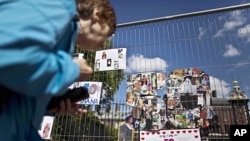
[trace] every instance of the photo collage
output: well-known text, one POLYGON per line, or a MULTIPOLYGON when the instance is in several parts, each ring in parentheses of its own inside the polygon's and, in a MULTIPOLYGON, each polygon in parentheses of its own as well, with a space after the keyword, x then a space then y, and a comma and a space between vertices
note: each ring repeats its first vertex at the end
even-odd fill
POLYGON ((211 105, 210 107, 210 102, 211 94, 209 76, 203 71, 197 68, 188 68, 186 69, 176 69, 170 73, 166 79, 166 89, 167 93, 164 96, 164 101, 166 101, 167 112, 168 126, 172 128, 188 128, 205 127, 209 126, 209 119, 213 119, 213 111, 211 105))
POLYGON ((151 72, 153 73, 144 73, 132 74, 127 76, 126 105, 134 107, 133 110, 133 117, 140 121, 140 129, 143 130, 158 130, 162 128, 165 124, 166 120, 166 106, 164 102, 160 102, 158 101, 160 97, 158 96, 157 91, 157 90, 166 88, 165 87, 166 78, 163 73, 155 73, 151 72))
POLYGON ((212 108, 210 105, 211 94, 209 76, 203 71, 197 68, 188 68, 184 69, 175 69, 167 76, 163 73, 142 73, 127 75, 126 105, 134 107, 133 116, 141 121, 146 122, 144 130, 158 130, 163 128, 166 129, 179 129, 188 128, 207 127, 209 126, 209 122, 213 117, 214 113, 212 108), (157 94, 159 89, 162 89, 166 91, 162 97, 157 94))

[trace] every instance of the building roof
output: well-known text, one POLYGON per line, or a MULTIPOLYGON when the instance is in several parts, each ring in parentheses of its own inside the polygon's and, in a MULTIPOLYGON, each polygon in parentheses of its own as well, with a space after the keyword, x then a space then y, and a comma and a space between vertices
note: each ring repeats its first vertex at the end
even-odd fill
POLYGON ((99 118, 99 119, 106 120, 112 119, 113 120, 125 120, 126 117, 130 115, 131 115, 131 111, 111 111, 107 113, 108 112, 102 111, 99 113, 101 114, 95 113, 95 116, 99 118))
POLYGON ((230 106, 230 104, 228 100, 229 99, 223 98, 211 98, 211 106, 230 106))

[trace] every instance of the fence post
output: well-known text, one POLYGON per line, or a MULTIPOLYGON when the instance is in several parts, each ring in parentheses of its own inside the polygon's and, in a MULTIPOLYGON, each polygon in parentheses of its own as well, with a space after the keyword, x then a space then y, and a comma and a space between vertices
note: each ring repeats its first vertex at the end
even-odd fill
POLYGON ((248 104, 249 100, 246 95, 245 92, 240 90, 240 86, 238 85, 238 81, 235 80, 234 82, 233 80, 234 90, 232 90, 230 94, 231 98, 231 99, 228 100, 232 107, 234 119, 234 124, 239 125, 249 124, 249 113, 248 104))

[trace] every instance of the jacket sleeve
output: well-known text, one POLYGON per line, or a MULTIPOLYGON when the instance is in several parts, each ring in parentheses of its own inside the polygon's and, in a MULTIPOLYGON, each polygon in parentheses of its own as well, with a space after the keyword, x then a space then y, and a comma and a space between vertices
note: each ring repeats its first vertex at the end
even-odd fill
MULTIPOLYGON (((79 76, 80 71, 78 66, 72 60, 69 50, 72 50, 75 41, 70 34, 73 32, 71 19, 73 18, 74 10, 71 14, 64 4, 59 0, 54 0, 50 1, 46 0, 20 0, 16 1, 0 0, 0 18, 1 16, 0 25, 0 84, 17 92, 31 96, 38 96, 42 94, 52 95, 64 93, 68 86, 74 82, 79 76)), ((75 6, 73 1, 71 7, 75 6)))

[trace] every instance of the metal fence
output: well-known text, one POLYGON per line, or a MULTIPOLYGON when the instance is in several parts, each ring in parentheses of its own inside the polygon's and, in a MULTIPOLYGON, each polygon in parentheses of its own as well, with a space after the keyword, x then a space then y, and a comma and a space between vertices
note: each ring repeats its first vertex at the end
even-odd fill
MULTIPOLYGON (((127 68, 124 75, 129 75, 134 73, 163 72, 166 76, 178 68, 197 68, 209 74, 210 78, 210 89, 213 90, 210 103, 213 108, 214 114, 213 119, 209 120, 209 128, 200 128, 201 136, 203 140, 229 140, 229 130, 231 124, 249 124, 248 99, 234 100, 227 99, 235 96, 234 92, 233 82, 237 80, 242 92, 249 96, 250 86, 250 77, 249 73, 250 67, 250 58, 249 54, 250 46, 250 15, 249 17, 250 4, 245 4, 236 6, 191 13, 158 18, 122 24, 118 25, 118 29, 115 37, 111 40, 113 48, 127 48, 127 68)), ((134 108, 125 105, 125 101, 118 98, 113 102, 109 103, 111 110, 107 112, 103 109, 97 112, 97 106, 85 106, 89 110, 88 114, 78 117, 64 116, 56 117, 53 128, 52 135, 52 139, 56 141, 117 141, 119 138, 119 128, 124 122, 125 117, 132 113, 134 108)), ((192 107, 192 102, 197 104, 196 97, 185 95, 183 103, 192 107)), ((133 140, 140 140, 135 131, 132 136, 133 140)), ((125 95, 127 92, 118 90, 117 95, 125 95)), ((165 91, 159 93, 160 98, 163 99, 165 91)), ((163 129, 169 129, 166 125, 163 129)))

